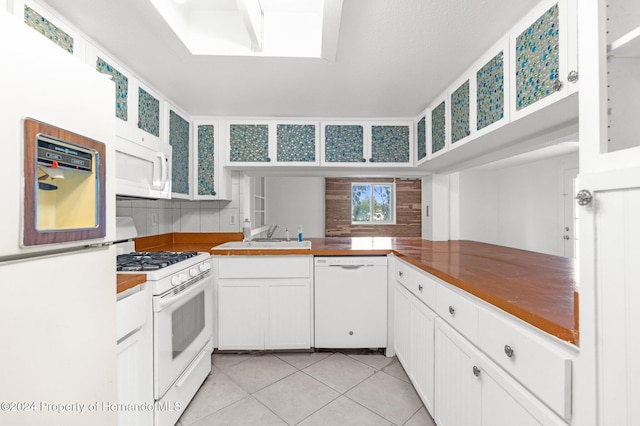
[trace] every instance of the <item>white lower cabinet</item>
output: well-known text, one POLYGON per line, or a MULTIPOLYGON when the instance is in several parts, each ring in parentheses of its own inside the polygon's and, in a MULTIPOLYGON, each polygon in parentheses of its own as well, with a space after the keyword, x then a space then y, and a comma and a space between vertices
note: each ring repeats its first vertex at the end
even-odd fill
POLYGON ((566 425, 570 423, 571 407, 571 373, 572 355, 563 345, 523 324, 518 320, 471 296, 455 290, 448 284, 425 272, 414 271, 410 265, 396 258, 395 269, 393 315, 395 352, 427 409, 439 426, 457 426, 480 425, 489 426, 566 425), (429 283, 433 283, 434 291, 429 291, 429 283))
POLYGON ((216 272, 218 276, 217 300, 218 312, 218 349, 223 350, 306 349, 311 348, 312 310, 312 256, 228 256, 217 258, 216 272))
POLYGON ((534 397, 485 357, 476 347, 445 323, 442 319, 438 318, 435 325, 435 397, 436 403, 434 419, 439 426, 460 426, 475 425, 492 426, 567 425, 561 419, 553 414, 534 397))
MULTIPOLYGON (((133 404, 140 405, 153 406, 153 374, 152 321, 151 294, 149 284, 143 284, 118 295, 118 300, 116 304, 117 316, 117 382, 118 404, 129 405, 133 404)), ((149 425, 153 423, 153 410, 118 410, 118 425, 128 426, 149 425)))
POLYGON ((396 281, 394 296, 394 310, 396 314, 394 323, 395 351, 417 392, 430 412, 433 412, 434 393, 434 321, 436 317, 435 313, 420 301, 401 284, 396 281))

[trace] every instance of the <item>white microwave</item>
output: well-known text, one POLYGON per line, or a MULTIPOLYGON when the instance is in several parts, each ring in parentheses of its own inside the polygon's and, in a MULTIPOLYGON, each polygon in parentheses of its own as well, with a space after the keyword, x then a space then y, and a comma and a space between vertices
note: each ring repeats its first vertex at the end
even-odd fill
POLYGON ((168 144, 155 141, 136 142, 125 139, 120 136, 116 136, 116 195, 158 199, 171 199, 171 163, 172 147, 168 144))

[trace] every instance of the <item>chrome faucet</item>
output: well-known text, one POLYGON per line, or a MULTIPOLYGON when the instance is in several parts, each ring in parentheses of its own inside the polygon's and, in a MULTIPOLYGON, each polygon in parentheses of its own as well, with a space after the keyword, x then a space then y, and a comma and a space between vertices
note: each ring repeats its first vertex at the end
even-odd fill
POLYGON ((273 236, 273 235, 278 227, 278 225, 270 225, 267 231, 267 240, 271 240, 273 236))

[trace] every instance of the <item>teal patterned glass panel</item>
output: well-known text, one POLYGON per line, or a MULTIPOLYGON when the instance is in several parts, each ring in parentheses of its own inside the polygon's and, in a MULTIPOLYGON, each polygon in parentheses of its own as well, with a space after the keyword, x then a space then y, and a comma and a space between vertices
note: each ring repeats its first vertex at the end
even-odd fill
POLYGON ((169 142, 172 147, 172 192, 182 194, 189 194, 189 122, 184 119, 173 111, 170 111, 169 124, 169 142))
POLYGON ((390 163, 408 163, 410 155, 410 147, 409 126, 375 125, 372 128, 372 138, 371 142, 372 154, 371 162, 390 163))
POLYGON ((216 195, 215 188, 215 162, 214 145, 215 141, 214 136, 214 125, 201 125, 197 127, 198 157, 198 195, 216 195))
POLYGON ((504 117, 504 53, 501 51, 477 72, 477 129, 479 130, 496 122, 504 117))
POLYGON ((444 101, 432 110, 432 154, 441 150, 445 147, 446 139, 446 134, 445 103, 444 101))
POLYGON ((277 161, 282 162, 316 162, 316 125, 287 124, 277 124, 277 161))
POLYGON ((556 4, 546 12, 516 38, 516 109, 520 110, 557 91, 556 85, 559 77, 559 36, 558 5, 556 4))
POLYGON ((269 133, 269 125, 232 124, 230 127, 230 160, 233 162, 267 162, 271 160, 268 157, 269 133))
POLYGON ((418 157, 419 161, 427 156, 426 143, 426 117, 422 117, 418 123, 417 130, 418 157))
POLYGON ((98 57, 96 63, 96 70, 104 74, 111 75, 115 85, 115 113, 116 117, 124 121, 128 121, 128 78, 102 59, 98 57))
POLYGON ((470 135, 470 108, 469 85, 469 79, 451 94, 451 142, 452 144, 470 135))
POLYGON ((363 150, 364 145, 363 126, 359 125, 325 125, 325 161, 338 163, 347 162, 365 162, 363 150))
POLYGON ((37 31, 49 39, 68 52, 73 54, 74 39, 65 32, 53 24, 33 9, 26 5, 24 7, 24 23, 37 31))
POLYGON ((138 101, 138 128, 139 128, 159 138, 159 100, 154 97, 141 88, 139 88, 138 101))

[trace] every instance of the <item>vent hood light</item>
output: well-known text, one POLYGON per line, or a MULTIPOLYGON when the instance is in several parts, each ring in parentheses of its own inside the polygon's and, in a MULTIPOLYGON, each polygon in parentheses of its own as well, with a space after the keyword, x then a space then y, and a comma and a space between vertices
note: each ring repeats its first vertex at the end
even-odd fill
POLYGON ((191 53, 197 55, 255 56, 278 57, 321 58, 331 61, 335 61, 343 0, 154 0, 149 0, 191 53))

